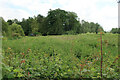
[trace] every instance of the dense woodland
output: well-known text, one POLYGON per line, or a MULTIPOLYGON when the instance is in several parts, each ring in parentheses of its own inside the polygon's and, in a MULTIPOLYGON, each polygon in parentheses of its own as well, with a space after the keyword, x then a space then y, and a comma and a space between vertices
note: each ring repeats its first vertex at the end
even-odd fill
MULTIPOLYGON (((90 32, 91 33, 95 33, 97 34, 100 30, 104 31, 102 27, 101 28, 100 24, 92 22, 88 22, 84 20, 80 20, 75 12, 72 12, 59 9, 51 10, 51 8, 48 12, 48 15, 46 17, 41 15, 40 13, 39 15, 32 17, 27 18, 29 19, 24 19, 23 17, 22 21, 18 21, 17 19, 12 20, 8 20, 7 23, 1 16, 2 22, 2 32, 3 36, 11 37, 18 36, 16 37, 21 36, 25 36, 23 35, 27 36, 32 35, 32 36, 41 35, 54 35, 71 34, 77 34, 90 32)), ((117 27, 115 30, 114 28, 110 31, 113 33, 118 33, 117 27)))

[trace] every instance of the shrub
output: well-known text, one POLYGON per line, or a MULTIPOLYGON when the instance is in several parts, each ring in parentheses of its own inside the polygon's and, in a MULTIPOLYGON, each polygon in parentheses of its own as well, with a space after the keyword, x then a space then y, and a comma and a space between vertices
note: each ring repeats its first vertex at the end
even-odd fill
POLYGON ((23 30, 21 26, 17 24, 13 23, 10 27, 11 35, 11 37, 17 37, 24 36, 25 35, 23 30))
POLYGON ((70 35, 75 35, 76 34, 75 31, 71 30, 72 31, 66 31, 65 34, 70 35))

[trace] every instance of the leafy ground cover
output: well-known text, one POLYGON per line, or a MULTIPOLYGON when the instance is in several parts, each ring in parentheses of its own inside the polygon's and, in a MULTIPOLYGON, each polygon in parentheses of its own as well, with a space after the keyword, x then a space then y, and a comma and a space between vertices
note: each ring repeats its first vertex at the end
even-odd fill
MULTIPOLYGON (((15 77, 19 78, 23 77, 27 79, 30 78, 45 78, 52 79, 71 78, 80 78, 78 79, 87 78, 101 78, 100 75, 100 34, 81 34, 77 35, 71 35, 51 36, 43 36, 31 37, 27 37, 27 36, 20 39, 11 40, 3 38, 2 45, 2 66, 3 64, 2 72, 3 78, 15 78, 15 77)), ((118 35, 116 34, 103 34, 103 40, 102 38, 103 46, 103 78, 120 78, 119 75, 119 71, 118 60, 120 56, 118 54, 118 35)))

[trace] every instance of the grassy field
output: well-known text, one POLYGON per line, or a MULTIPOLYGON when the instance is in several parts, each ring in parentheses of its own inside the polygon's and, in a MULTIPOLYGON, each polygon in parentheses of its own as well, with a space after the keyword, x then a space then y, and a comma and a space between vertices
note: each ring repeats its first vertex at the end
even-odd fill
MULTIPOLYGON (((56 79, 63 78, 100 78, 100 34, 81 34, 77 35, 71 35, 51 36, 43 36, 31 37, 27 37, 27 36, 20 39, 11 40, 3 38, 2 44, 3 50, 3 71, 2 73, 4 78, 8 78, 23 77, 27 79, 28 78, 49 78, 53 79, 58 78, 56 79)), ((120 78, 118 75, 119 68, 118 67, 118 35, 116 34, 103 34, 103 40, 102 38, 103 44, 103 73, 102 73, 104 78, 120 78)))

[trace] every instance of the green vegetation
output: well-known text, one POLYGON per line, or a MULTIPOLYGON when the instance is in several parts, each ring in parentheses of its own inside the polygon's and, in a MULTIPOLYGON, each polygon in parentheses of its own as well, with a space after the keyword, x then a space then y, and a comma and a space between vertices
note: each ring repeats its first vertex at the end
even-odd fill
MULTIPOLYGON (((101 53, 100 46, 100 33, 98 32, 105 32, 100 24, 92 22, 88 22, 83 20, 81 20, 81 22, 76 13, 63 10, 59 9, 54 9, 56 10, 50 10, 48 11, 48 15, 45 17, 39 14, 39 15, 25 19, 23 17, 22 21, 18 21, 17 19, 9 20, 6 22, 1 16, 0 18, 2 22, 2 36, 3 34, 2 43, 2 74, 4 79, 7 78, 20 78, 29 79, 31 78, 40 79, 44 78, 49 79, 73 78, 101 78, 100 73, 100 64, 101 58, 100 51, 101 53)), ((106 33, 101 36, 103 36, 102 43, 103 41, 102 47, 103 45, 103 78, 120 78, 118 74, 119 74, 120 69, 117 64, 119 59, 120 55, 118 57, 118 34, 111 34, 114 33, 119 33, 117 28, 111 30, 111 33, 106 33)))
MULTIPOLYGON (((49 36, 43 36, 31 37, 27 37, 27 36, 20 39, 16 39, 12 40, 4 38, 3 39, 3 66, 3 73, 2 71, 3 78, 13 78, 17 77, 19 78, 23 77, 27 79, 30 78, 34 78, 38 79, 43 78, 49 79, 48 78, 52 79, 67 78, 100 78, 100 34, 88 33, 85 34, 73 35, 49 36)), ((120 78, 119 74, 118 59, 118 34, 115 34, 107 33, 103 35, 103 78, 120 78)))
POLYGON ((5 19, 1 18, 0 18, 2 22, 2 34, 4 37, 11 38, 18 38, 22 36, 25 36, 24 32, 21 26, 22 25, 15 24, 17 23, 12 23, 11 25, 7 25, 9 24, 3 20, 5 19))
MULTIPOLYGON (((17 35, 19 35, 24 32, 25 35, 28 36, 33 35, 31 36, 41 35, 45 35, 43 36, 50 35, 56 35, 71 34, 75 34, 73 35, 77 34, 90 32, 91 33, 96 33, 96 34, 101 31, 104 31, 102 27, 101 25, 100 27, 100 24, 92 22, 88 22, 83 20, 80 21, 80 20, 77 15, 76 13, 72 12, 59 9, 54 9, 56 10, 50 10, 48 11, 48 15, 45 17, 39 14, 39 15, 32 17, 27 18, 29 19, 24 19, 23 17, 22 21, 18 21, 17 19, 10 20, 9 19, 6 23, 3 18, 1 18, 2 20, 3 26, 2 24, 3 36, 11 37, 9 36, 13 35, 9 33, 9 32, 13 31, 8 28, 12 25, 12 27, 14 22, 14 25, 17 24, 16 27, 17 25, 21 26, 21 27, 20 31, 21 33, 20 34, 18 30, 17 31, 17 35), (23 30, 22 33, 21 30, 22 30, 23 30)), ((16 35, 16 31, 14 31, 15 33, 16 35)))
POLYGON ((111 28, 113 29, 109 32, 116 34, 114 33, 119 33, 120 35, 120 28, 111 28))

